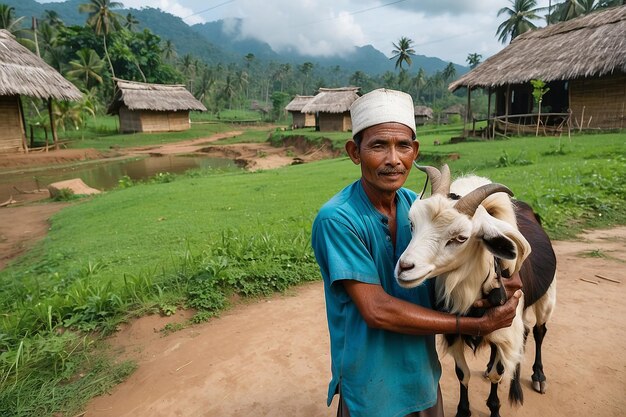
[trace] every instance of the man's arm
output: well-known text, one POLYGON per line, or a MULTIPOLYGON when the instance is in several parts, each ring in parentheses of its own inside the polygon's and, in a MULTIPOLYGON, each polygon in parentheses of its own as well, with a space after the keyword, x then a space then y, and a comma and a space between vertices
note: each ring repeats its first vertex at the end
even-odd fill
POLYGON ((363 317, 368 326, 400 333, 417 335, 438 334, 453 334, 458 332, 462 334, 475 335, 487 334, 497 329, 510 326, 514 318, 521 291, 516 291, 510 299, 502 306, 491 308, 481 318, 459 317, 457 326, 457 316, 437 311, 402 300, 387 294, 380 285, 364 283, 352 280, 344 280, 342 283, 363 317))

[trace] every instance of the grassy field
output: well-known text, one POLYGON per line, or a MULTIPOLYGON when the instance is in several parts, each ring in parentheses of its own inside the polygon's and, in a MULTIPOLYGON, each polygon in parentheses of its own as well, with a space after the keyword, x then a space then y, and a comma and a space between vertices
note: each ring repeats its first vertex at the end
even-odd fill
MULTIPOLYGON (((67 415, 78 412, 86 400, 123 379, 133 368, 132 362, 114 366, 98 350, 97 335, 104 334, 129 316, 155 312, 166 315, 184 307, 196 309, 195 322, 206 320, 226 308, 232 294, 254 297, 280 291, 304 281, 320 279, 309 242, 311 224, 319 207, 341 188, 359 177, 359 169, 346 158, 251 173, 194 172, 122 188, 78 202, 54 216, 48 236, 33 250, 0 273, 0 416, 50 415, 59 411, 67 415)), ((419 133, 423 163, 438 164, 446 160, 455 174, 474 172, 507 184, 519 198, 534 204, 552 238, 571 237, 583 227, 605 227, 623 223, 626 218, 626 133, 573 136, 569 138, 526 137, 495 141, 473 141, 456 144, 433 145, 459 133, 451 128, 436 130, 424 128, 419 133)), ((425 175, 414 170, 406 186, 420 192, 425 175)), ((267 132, 252 131, 235 140, 262 141, 267 132)), ((297 132, 316 141, 321 137, 319 132, 302 130, 297 132)), ((338 146, 342 146, 347 134, 336 134, 329 138, 338 146)), ((274 131, 273 141, 296 132, 274 131)))

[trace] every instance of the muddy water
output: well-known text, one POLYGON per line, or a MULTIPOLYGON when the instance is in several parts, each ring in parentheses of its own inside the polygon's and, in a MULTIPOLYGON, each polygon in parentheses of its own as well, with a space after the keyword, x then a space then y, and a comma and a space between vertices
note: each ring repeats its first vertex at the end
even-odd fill
POLYGON ((28 191, 39 189, 45 189, 48 184, 59 181, 75 178, 81 178, 88 186, 102 190, 108 190, 114 188, 122 177, 127 176, 136 181, 144 180, 154 176, 159 173, 182 173, 188 170, 199 168, 230 169, 238 169, 233 161, 225 159, 181 156, 161 156, 132 159, 128 160, 91 163, 84 163, 63 167, 55 167, 37 170, 15 171, 8 173, 0 173, 0 203, 7 200, 10 196, 19 194, 17 190, 28 191))

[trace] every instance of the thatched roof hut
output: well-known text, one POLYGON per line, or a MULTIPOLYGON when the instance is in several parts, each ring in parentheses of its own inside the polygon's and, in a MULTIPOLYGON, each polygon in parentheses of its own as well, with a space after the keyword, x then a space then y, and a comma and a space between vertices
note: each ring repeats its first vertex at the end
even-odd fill
POLYGON ((359 93, 360 87, 344 87, 340 88, 320 88, 319 93, 302 108, 301 112, 306 113, 313 113, 318 115, 318 127, 320 131, 346 131, 351 130, 352 126, 349 110, 351 105, 360 95, 359 93))
POLYGON ((285 110, 292 114, 292 124, 293 128, 311 127, 315 127, 315 113, 303 113, 302 110, 315 96, 308 96, 296 95, 292 101, 285 107, 285 110))
POLYGON ((12 34, 6 30, 0 29, 0 152, 14 152, 22 149, 26 151, 24 118, 19 97, 23 95, 42 99, 73 100, 80 100, 82 96, 81 92, 70 82, 44 61, 18 42, 12 34))
POLYGON ((418 105, 414 107, 414 111, 415 121, 416 125, 419 126, 424 125, 428 121, 433 119, 433 111, 431 107, 418 105))
POLYGON ((596 119, 590 124, 602 127, 623 127, 623 114, 622 107, 625 100, 626 66, 626 6, 618 6, 585 15, 575 19, 525 33, 519 36, 501 51, 483 62, 471 71, 449 85, 449 90, 454 91, 462 87, 495 89, 497 94, 497 114, 514 114, 527 113, 532 110, 532 88, 528 82, 535 79, 545 81, 551 90, 542 102, 556 112, 571 110, 582 124, 582 117, 596 119), (609 102, 601 97, 607 94, 612 97, 609 102), (616 96, 615 89, 622 92, 616 96), (587 109, 583 117, 583 108, 587 109))
POLYGON ((116 79, 116 92, 113 100, 108 109, 108 114, 119 114, 120 122, 120 132, 145 132, 178 131, 189 129, 190 125, 189 118, 189 111, 193 110, 200 111, 207 111, 206 107, 199 101, 182 85, 170 85, 154 84, 116 79))

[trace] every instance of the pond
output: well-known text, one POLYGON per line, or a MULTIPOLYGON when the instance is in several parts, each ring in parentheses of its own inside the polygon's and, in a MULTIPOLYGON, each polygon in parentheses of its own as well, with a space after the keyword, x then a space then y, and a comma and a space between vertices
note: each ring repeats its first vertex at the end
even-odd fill
POLYGON ((55 182, 75 178, 80 178, 90 187, 102 190, 109 190, 117 186, 119 180, 126 175, 134 181, 144 180, 154 176, 159 173, 167 173, 177 174, 193 169, 203 169, 207 168, 233 170, 239 169, 232 160, 215 158, 188 156, 166 156, 139 158, 110 161, 81 163, 76 165, 60 167, 52 167, 39 170, 17 171, 6 173, 0 173, 0 203, 19 194, 17 190, 28 191, 39 189, 46 189, 47 185, 55 182))

